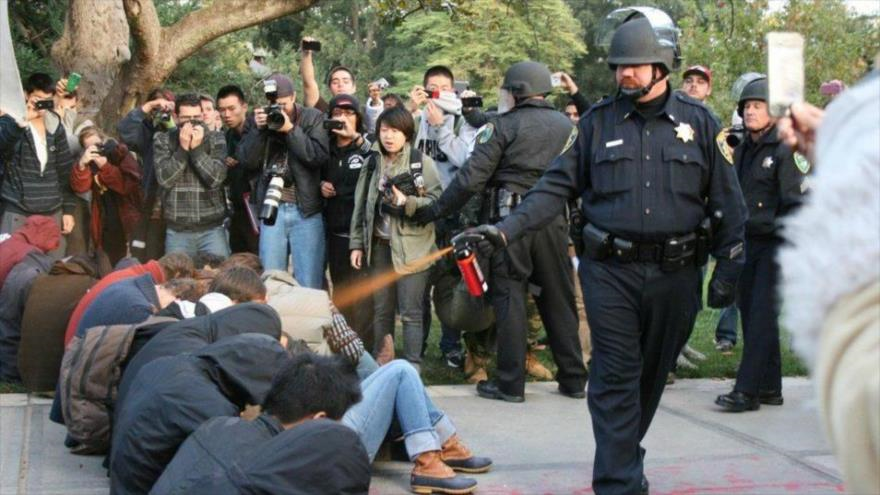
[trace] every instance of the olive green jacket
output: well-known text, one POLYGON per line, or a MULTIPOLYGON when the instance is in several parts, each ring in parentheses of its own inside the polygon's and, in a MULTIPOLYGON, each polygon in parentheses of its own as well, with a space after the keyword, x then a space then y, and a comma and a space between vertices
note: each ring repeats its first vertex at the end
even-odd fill
MULTIPOLYGON (((410 171, 410 154, 411 146, 407 144, 394 161, 389 163, 384 155, 379 152, 377 143, 374 147, 378 164, 371 175, 368 165, 362 168, 355 192, 355 203, 350 232, 350 250, 360 249, 365 251, 365 262, 368 267, 371 259, 374 229, 377 213, 377 204, 381 200, 379 188, 380 178, 384 175, 391 177, 410 171)), ((417 273, 426 270, 430 267, 430 263, 420 266, 413 266, 412 263, 436 251, 434 224, 421 226, 413 222, 391 217, 390 227, 391 233, 390 243, 394 268, 396 272, 403 274, 417 273)), ((422 172, 426 193, 424 197, 408 196, 405 206, 405 214, 408 218, 420 207, 433 203, 440 195, 442 191, 438 174, 433 161, 429 156, 422 154, 422 172)))

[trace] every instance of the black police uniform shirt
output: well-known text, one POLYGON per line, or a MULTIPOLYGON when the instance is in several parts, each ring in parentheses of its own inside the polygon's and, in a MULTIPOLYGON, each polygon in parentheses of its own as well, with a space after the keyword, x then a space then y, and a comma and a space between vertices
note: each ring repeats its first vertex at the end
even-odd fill
POLYGON ((524 194, 538 181, 553 160, 564 147, 572 135, 573 126, 568 117, 558 111, 547 101, 540 99, 528 99, 488 123, 478 132, 473 152, 462 168, 457 172, 435 207, 441 216, 458 209, 473 195, 488 188, 503 187, 513 193, 524 194))
POLYGON ((808 187, 807 175, 809 171, 809 164, 803 156, 797 155, 778 139, 775 125, 755 141, 748 135, 734 151, 735 166, 749 213, 745 231, 747 237, 777 237, 780 226, 779 220, 800 206, 808 187))
POLYGON ((353 144, 340 148, 336 146, 335 142, 330 143, 330 159, 322 169, 322 180, 332 183, 336 192, 335 197, 327 198, 324 212, 328 233, 340 235, 348 235, 354 207, 354 197, 358 179, 362 169, 367 165, 369 150, 365 151, 363 147, 353 144))
POLYGON ((713 217, 714 231, 712 254, 719 260, 735 260, 735 264, 742 264, 743 228, 746 217, 746 209, 729 150, 717 123, 703 104, 681 93, 668 91, 654 104, 657 112, 639 112, 632 101, 626 98, 608 98, 595 105, 579 122, 577 135, 514 212, 499 225, 510 243, 529 229, 543 225, 563 208, 566 200, 581 197, 585 220, 622 239, 641 242, 661 242, 671 237, 694 232, 706 216, 713 217))

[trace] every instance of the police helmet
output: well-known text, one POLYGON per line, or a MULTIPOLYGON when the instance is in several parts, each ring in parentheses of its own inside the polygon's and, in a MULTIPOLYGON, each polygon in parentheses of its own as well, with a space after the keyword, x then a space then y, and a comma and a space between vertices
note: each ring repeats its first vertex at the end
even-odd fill
POLYGON ((746 102, 750 100, 757 100, 767 102, 769 97, 768 81, 766 77, 759 77, 748 83, 741 91, 738 103, 737 113, 741 118, 743 115, 743 110, 746 102))
POLYGON ((501 88, 510 92, 516 98, 549 94, 552 90, 551 74, 546 65, 537 62, 529 61, 522 61, 514 64, 506 71, 501 88))
POLYGON ((681 61, 678 39, 679 31, 670 17, 664 11, 650 7, 628 7, 613 11, 605 18, 597 33, 597 44, 607 49, 609 67, 614 71, 618 65, 631 65, 654 64, 660 65, 666 73, 678 69, 681 61))

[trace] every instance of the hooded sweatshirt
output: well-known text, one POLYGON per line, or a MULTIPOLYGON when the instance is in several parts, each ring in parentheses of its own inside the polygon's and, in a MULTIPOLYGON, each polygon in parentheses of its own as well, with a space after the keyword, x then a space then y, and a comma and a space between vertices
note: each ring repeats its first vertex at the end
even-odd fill
POLYGON ((7 381, 17 381, 21 379, 18 367, 18 354, 21 337, 21 324, 29 292, 34 281, 38 275, 47 273, 52 264, 52 259, 47 255, 37 251, 32 251, 23 258, 8 275, 4 284, 0 290, 0 380, 7 381))
POLYGON ((130 351, 128 363, 124 369, 117 399, 119 404, 124 401, 140 371, 149 363, 159 358, 197 351, 208 345, 226 338, 246 333, 258 333, 267 335, 277 341, 281 334, 281 321, 276 311, 267 305, 258 303, 242 303, 208 315, 182 320, 166 327, 134 354, 135 348, 130 351))
POLYGON ((317 419, 307 421, 280 433, 238 459, 232 466, 227 467, 223 473, 213 473, 193 482, 188 493, 194 495, 256 494, 289 495, 334 494, 366 494, 369 490, 371 468, 366 452, 356 432, 338 422, 327 419, 317 419))
POLYGON ((260 404, 269 390, 273 374, 290 357, 277 340, 266 335, 246 334, 229 338, 208 346, 194 354, 185 354, 158 359, 145 366, 134 381, 131 394, 118 402, 110 461, 111 494, 147 493, 172 459, 181 443, 204 422, 213 417, 238 415, 246 404, 260 404))
POLYGON ((55 249, 59 246, 61 235, 60 227, 54 219, 46 216, 38 215, 32 215, 26 219, 24 224, 12 234, 10 238, 0 244, 0 288, 4 284, 6 277, 15 265, 21 261, 29 252, 37 250, 45 254, 55 249))

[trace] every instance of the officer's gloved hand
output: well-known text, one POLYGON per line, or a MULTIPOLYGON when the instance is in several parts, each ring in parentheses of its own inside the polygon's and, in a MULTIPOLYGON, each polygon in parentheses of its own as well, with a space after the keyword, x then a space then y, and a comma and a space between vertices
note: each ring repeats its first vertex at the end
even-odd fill
POLYGON ((729 306, 735 302, 736 291, 736 287, 739 271, 738 266, 732 263, 719 260, 716 266, 709 284, 707 298, 708 305, 713 308, 718 309, 724 308, 729 306))
POLYGON ((426 225, 439 218, 436 202, 429 205, 419 207, 410 218, 414 222, 420 225, 426 225))
POLYGON ((497 250, 507 247, 507 241, 503 232, 493 225, 484 224, 473 228, 466 229, 463 234, 473 234, 481 236, 481 240, 477 242, 477 249, 481 256, 488 258, 497 250))

